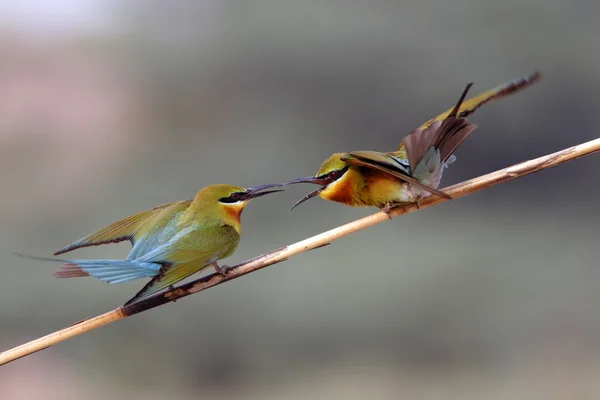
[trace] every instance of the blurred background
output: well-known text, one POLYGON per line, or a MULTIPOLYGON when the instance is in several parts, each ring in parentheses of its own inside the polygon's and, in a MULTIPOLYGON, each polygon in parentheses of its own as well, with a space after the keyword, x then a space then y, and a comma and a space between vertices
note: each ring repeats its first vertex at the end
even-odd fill
MULTIPOLYGON (((0 3, 0 272, 0 349, 5 349, 117 307, 139 290, 144 281, 112 286, 93 279, 57 280, 50 275, 57 265, 14 257, 13 251, 46 256, 83 235, 140 210, 171 201, 192 198, 198 189, 215 182, 247 186, 278 182, 315 173, 323 159, 336 151, 394 149, 403 135, 453 105, 467 81, 475 81, 472 95, 539 68, 544 80, 518 95, 487 105, 470 118, 480 127, 457 153, 458 161, 447 170, 442 186, 448 185, 598 137, 600 118, 600 3, 593 0, 460 0, 452 2, 236 1, 214 0, 166 2, 155 1, 29 0, 0 3)), ((600 157, 591 156, 359 232, 336 243, 202 293, 94 331, 1 368, 0 399, 194 399, 420 398, 425 399, 563 399, 600 397, 600 266, 597 259, 600 157)), ((244 237, 230 265, 372 213, 375 209, 355 209, 315 199, 288 213, 289 206, 314 187, 298 185, 253 203, 243 214, 244 237)), ((78 251, 73 257, 123 258, 129 250, 128 243, 78 251)))

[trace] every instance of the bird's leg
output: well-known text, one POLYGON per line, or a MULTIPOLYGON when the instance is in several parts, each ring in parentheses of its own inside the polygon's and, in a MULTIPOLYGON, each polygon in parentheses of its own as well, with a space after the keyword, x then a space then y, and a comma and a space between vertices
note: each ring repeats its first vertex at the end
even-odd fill
POLYGON ((391 201, 393 202, 387 202, 382 209, 387 215, 390 220, 392 219, 391 210, 397 207, 404 206, 406 206, 407 203, 403 202, 395 202, 391 201))
MULTIPOLYGON (((168 286, 168 291, 174 291, 175 289, 174 285, 172 284, 168 286)), ((173 302, 175 302, 178 300, 173 300, 173 302)))
POLYGON ((406 208, 411 206, 414 203, 406 202, 387 202, 381 210, 386 213, 388 217, 390 220, 392 219, 391 210, 395 208, 400 207, 404 208, 406 211, 406 208))
POLYGON ((160 268, 157 276, 156 277, 157 281, 160 281, 164 276, 167 271, 167 270, 169 266, 168 264, 162 264, 160 268))
POLYGON ((389 219, 390 219, 391 221, 392 217, 390 212, 393 207, 394 209, 394 206, 392 202, 386 202, 384 206, 381 210, 386 213, 389 219))
POLYGON ((219 266, 217 262, 214 262, 210 265, 212 265, 216 272, 217 273, 223 276, 226 276, 228 271, 231 268, 225 265, 221 266, 219 266))

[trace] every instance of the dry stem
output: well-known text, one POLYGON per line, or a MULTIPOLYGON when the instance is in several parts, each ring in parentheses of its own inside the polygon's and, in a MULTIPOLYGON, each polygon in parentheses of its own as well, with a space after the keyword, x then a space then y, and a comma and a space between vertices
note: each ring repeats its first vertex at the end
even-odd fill
MULTIPOLYGON (((338 239, 355 232, 388 220, 388 216, 383 211, 344 225, 244 262, 232 268, 225 277, 214 273, 166 292, 155 295, 130 305, 121 307, 96 317, 82 321, 68 327, 22 345, 0 353, 0 366, 43 349, 70 338, 113 322, 173 301, 220 284, 285 260, 292 256, 326 245, 338 239)), ((460 183, 443 190, 452 197, 458 198, 509 180, 558 165, 562 163, 600 151, 600 138, 532 160, 520 163, 510 167, 460 183)), ((419 210, 448 201, 446 199, 431 196, 420 203, 419 210)), ((412 212, 418 209, 414 205, 402 208, 396 208, 391 211, 392 218, 412 212)))

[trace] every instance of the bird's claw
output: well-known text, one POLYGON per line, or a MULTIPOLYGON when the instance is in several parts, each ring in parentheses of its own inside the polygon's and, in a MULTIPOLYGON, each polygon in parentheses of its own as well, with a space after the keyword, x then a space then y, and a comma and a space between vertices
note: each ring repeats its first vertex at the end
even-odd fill
POLYGON ((391 210, 396 206, 391 203, 387 202, 382 209, 382 211, 386 213, 386 214, 390 220, 392 219, 391 210))
POLYGON ((222 276, 226 276, 231 268, 232 267, 230 267, 226 265, 219 266, 217 263, 214 263, 213 266, 216 272, 222 276))
POLYGON ((414 204, 416 204, 416 208, 418 209, 420 205, 419 206, 419 201, 413 203, 409 202, 391 202, 385 203, 384 207, 380 209, 386 213, 389 219, 393 219, 391 212, 394 209, 400 207, 405 211, 414 204))

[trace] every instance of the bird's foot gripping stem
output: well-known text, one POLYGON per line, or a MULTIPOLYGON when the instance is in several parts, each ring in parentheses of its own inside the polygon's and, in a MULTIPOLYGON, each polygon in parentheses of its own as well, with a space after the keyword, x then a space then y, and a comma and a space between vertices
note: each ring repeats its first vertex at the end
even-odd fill
POLYGON ((227 276, 228 272, 231 268, 231 267, 225 265, 221 266, 219 266, 217 262, 213 262, 212 265, 216 272, 222 276, 227 276))
POLYGON ((404 207, 408 204, 407 203, 401 202, 387 202, 389 203, 385 203, 384 207, 382 209, 387 215, 390 220, 393 218, 391 214, 391 211, 395 208, 400 207, 404 207))
MULTIPOLYGON (((395 208, 401 207, 405 210, 416 203, 404 202, 389 202, 384 204, 386 205, 380 209, 384 212, 385 212, 390 220, 393 218, 391 214, 391 211, 395 208)), ((417 208, 419 208, 419 204, 417 202, 417 208)))
POLYGON ((391 211, 395 206, 395 204, 390 202, 386 203, 385 203, 384 207, 381 210, 386 213, 386 214, 390 220, 392 219, 391 212, 391 211))

